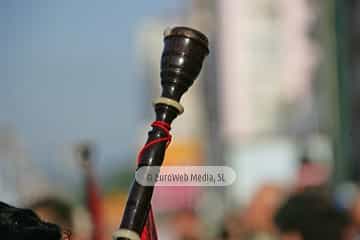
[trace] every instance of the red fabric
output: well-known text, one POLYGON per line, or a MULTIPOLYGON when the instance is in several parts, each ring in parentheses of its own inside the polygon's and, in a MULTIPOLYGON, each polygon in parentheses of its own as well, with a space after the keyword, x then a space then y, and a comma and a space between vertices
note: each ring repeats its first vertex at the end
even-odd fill
POLYGON ((142 233, 141 236, 141 240, 157 240, 158 238, 157 233, 154 216, 153 213, 151 205, 150 208, 147 220, 142 233))
POLYGON ((102 232, 103 222, 101 205, 101 201, 99 193, 98 188, 93 177, 91 175, 87 177, 86 184, 87 203, 91 218, 92 223, 93 225, 93 229, 91 237, 91 240, 101 240, 103 239, 102 232))
MULTIPOLYGON (((144 146, 139 153, 137 160, 138 165, 139 164, 141 160, 143 153, 151 146, 158 143, 162 142, 166 142, 166 148, 170 143, 171 139, 170 130, 170 126, 168 123, 161 121, 156 121, 151 124, 152 127, 156 127, 161 129, 166 135, 165 137, 159 138, 152 141, 151 141, 144 146)), ((154 216, 152 209, 152 208, 151 204, 150 207, 146 223, 142 232, 141 236, 141 240, 156 240, 158 239, 154 216)))

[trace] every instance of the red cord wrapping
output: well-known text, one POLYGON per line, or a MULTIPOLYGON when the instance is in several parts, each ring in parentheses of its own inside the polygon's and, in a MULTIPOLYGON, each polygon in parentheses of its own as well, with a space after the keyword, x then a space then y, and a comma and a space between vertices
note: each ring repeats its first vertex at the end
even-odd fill
MULTIPOLYGON (((152 127, 156 127, 161 129, 166 135, 166 136, 161 138, 155 139, 151 141, 144 145, 144 146, 140 151, 138 155, 137 162, 137 164, 140 164, 141 159, 145 151, 151 146, 158 143, 162 142, 166 142, 166 148, 170 144, 172 136, 171 137, 170 130, 170 125, 167 123, 163 121, 154 121, 151 125, 152 127)), ((147 219, 141 235, 141 240, 158 240, 157 233, 151 204, 150 207, 147 219)))
POLYGON ((145 144, 143 148, 140 151, 138 155, 137 162, 137 164, 139 164, 141 160, 142 156, 147 149, 151 146, 160 142, 167 142, 166 147, 170 144, 172 136, 171 137, 170 130, 170 125, 167 123, 163 121, 155 121, 150 125, 153 127, 157 127, 161 129, 166 135, 166 136, 161 138, 155 139, 145 144))

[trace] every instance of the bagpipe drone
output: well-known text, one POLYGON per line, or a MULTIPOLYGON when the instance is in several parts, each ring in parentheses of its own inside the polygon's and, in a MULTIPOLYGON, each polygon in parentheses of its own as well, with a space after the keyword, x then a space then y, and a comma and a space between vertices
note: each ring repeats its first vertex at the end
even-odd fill
MULTIPOLYGON (((209 53, 207 37, 200 32, 190 28, 184 27, 175 27, 164 32, 164 47, 161 59, 161 81, 162 91, 161 96, 153 102, 155 112, 156 116, 156 120, 151 124, 152 128, 148 133, 148 138, 146 143, 139 153, 137 160, 137 169, 146 166, 161 166, 163 161, 166 149, 171 140, 171 136, 169 132, 172 121, 179 115, 183 113, 184 109, 180 102, 181 97, 189 88, 200 73, 204 59, 209 53)), ((156 240, 157 236, 151 204, 151 199, 153 194, 154 186, 143 186, 134 180, 130 189, 122 220, 119 228, 113 235, 113 240, 156 240)))

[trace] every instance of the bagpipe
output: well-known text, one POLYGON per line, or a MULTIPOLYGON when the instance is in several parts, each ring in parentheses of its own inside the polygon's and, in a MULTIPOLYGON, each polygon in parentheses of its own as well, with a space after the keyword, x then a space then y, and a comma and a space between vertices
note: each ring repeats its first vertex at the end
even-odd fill
MULTIPOLYGON (((165 151, 171 140, 170 130, 171 124, 176 117, 183 113, 184 109, 180 102, 181 97, 189 88, 200 73, 204 59, 209 54, 208 41, 207 37, 199 31, 186 27, 175 27, 164 31, 164 46, 161 59, 161 81, 162 91, 161 96, 153 102, 156 118, 156 120, 151 124, 152 128, 148 133, 148 138, 145 145, 140 151, 137 160, 137 170, 142 167, 147 166, 161 166, 164 159, 165 151)), ((131 186, 128 197, 122 220, 119 228, 113 235, 113 240, 157 240, 157 235, 151 203, 154 186, 144 186, 134 180, 131 186)))

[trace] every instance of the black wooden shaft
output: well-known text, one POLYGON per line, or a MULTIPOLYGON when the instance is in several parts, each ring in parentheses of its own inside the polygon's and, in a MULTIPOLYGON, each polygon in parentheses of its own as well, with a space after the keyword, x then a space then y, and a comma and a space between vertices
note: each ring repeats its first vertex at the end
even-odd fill
MULTIPOLYGON (((168 98, 179 102, 182 96, 194 82, 201 69, 204 58, 208 55, 208 40, 203 34, 195 30, 184 27, 176 27, 166 32, 164 39, 164 48, 161 60, 161 74, 162 97, 168 98)), ((149 210, 154 187, 152 186, 142 186, 134 180, 130 189, 127 203, 124 212, 122 221, 120 225, 120 229, 127 229, 135 232, 140 236, 146 221, 149 210)), ((159 142, 146 149, 142 156, 138 167, 145 166, 161 166, 163 161, 166 148, 166 142, 159 142)), ((155 105, 156 120, 165 122, 170 125, 175 118, 179 115, 179 111, 174 107, 159 103, 155 105)), ((162 130, 155 126, 148 134, 148 138, 147 143, 166 136, 162 130)))

